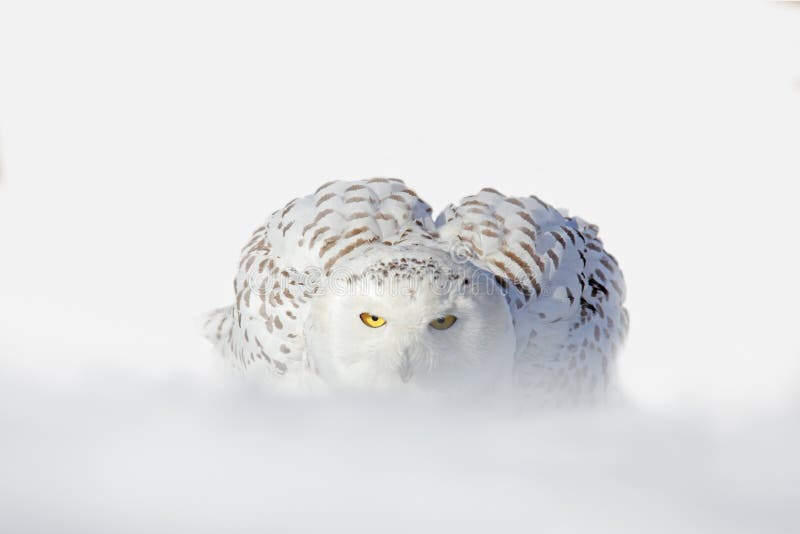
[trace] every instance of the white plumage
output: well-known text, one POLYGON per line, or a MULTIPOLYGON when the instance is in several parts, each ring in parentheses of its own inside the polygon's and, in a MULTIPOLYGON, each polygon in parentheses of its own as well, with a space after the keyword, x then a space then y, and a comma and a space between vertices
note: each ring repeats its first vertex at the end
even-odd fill
POLYGON ((434 222, 431 208, 399 179, 375 178, 356 182, 334 181, 321 186, 315 193, 292 201, 269 217, 245 245, 234 284, 235 304, 210 313, 205 332, 235 366, 278 384, 306 387, 399 388, 449 392, 513 389, 543 402, 603 399, 613 379, 614 358, 627 332, 623 277, 613 257, 604 251, 595 226, 561 213, 535 197, 507 197, 489 188, 446 208, 434 222))

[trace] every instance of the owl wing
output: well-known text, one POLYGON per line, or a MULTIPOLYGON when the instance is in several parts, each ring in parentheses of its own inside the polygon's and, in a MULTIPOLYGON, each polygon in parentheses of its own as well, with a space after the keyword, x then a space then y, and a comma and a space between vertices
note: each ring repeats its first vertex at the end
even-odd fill
POLYGON ((503 289, 513 318, 517 340, 515 359, 515 376, 528 394, 544 399, 553 397, 555 391, 575 398, 596 397, 604 394, 613 374, 614 358, 627 333, 628 314, 623 306, 625 293, 624 280, 614 258, 604 250, 597 228, 580 219, 567 217, 536 197, 507 197, 492 189, 483 189, 478 194, 464 198, 458 205, 449 205, 438 217, 436 223, 443 244, 453 250, 466 246, 474 264, 491 272, 503 289))
POLYGON ((430 207, 399 179, 374 178, 361 181, 335 181, 324 184, 313 194, 293 200, 270 216, 264 224, 255 230, 243 250, 234 284, 235 301, 233 305, 213 311, 207 317, 204 332, 237 367, 265 366, 275 375, 283 375, 301 365, 305 351, 303 329, 315 291, 320 281, 332 271, 340 260, 362 251, 364 247, 376 242, 391 243, 432 240, 435 233, 430 207))

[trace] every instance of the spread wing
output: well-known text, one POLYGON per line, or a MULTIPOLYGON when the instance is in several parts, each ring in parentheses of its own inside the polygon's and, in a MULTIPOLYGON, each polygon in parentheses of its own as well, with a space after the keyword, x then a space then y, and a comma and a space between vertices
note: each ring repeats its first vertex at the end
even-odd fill
POLYGON ((535 197, 507 197, 492 189, 483 189, 476 195, 464 198, 458 205, 449 205, 436 220, 441 239, 451 247, 467 247, 475 264, 493 273, 505 291, 517 334, 517 348, 515 358, 515 375, 527 393, 542 399, 552 397, 554 392, 562 392, 569 398, 594 398, 603 396, 613 374, 614 358, 627 333, 628 315, 623 305, 625 292, 624 280, 614 258, 604 250, 597 228, 577 218, 566 217, 557 210, 535 197))
POLYGON ((399 179, 374 178, 356 182, 334 181, 323 185, 314 194, 293 200, 270 216, 263 226, 256 229, 243 249, 238 272, 234 283, 235 301, 232 306, 216 310, 208 316, 205 327, 206 334, 236 366, 244 369, 254 366, 264 366, 274 374, 282 375, 303 364, 305 348, 303 329, 316 284, 333 270, 339 261, 376 242, 394 243, 433 240, 435 233, 430 207, 399 179))

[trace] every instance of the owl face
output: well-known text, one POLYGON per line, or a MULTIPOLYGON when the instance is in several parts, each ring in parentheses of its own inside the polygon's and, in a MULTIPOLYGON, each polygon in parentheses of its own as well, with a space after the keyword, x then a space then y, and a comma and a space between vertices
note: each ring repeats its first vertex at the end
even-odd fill
POLYGON ((510 376, 515 344, 511 318, 505 299, 491 275, 468 264, 456 264, 439 252, 417 248, 404 254, 385 250, 358 258, 341 269, 313 302, 307 330, 309 364, 326 384, 358 388, 415 389, 433 391, 470 391, 490 389, 510 376))

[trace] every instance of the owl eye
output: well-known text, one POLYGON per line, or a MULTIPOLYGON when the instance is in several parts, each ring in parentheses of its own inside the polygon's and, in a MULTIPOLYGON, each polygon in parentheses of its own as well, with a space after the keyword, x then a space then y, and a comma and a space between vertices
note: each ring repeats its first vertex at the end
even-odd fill
POLYGON ((373 328, 378 328, 384 325, 387 322, 384 318, 370 314, 365 312, 360 314, 360 318, 363 323, 367 326, 373 328))
POLYGON ((439 330, 445 330, 451 327, 456 321, 458 318, 452 315, 447 315, 435 319, 429 323, 432 328, 439 330))

